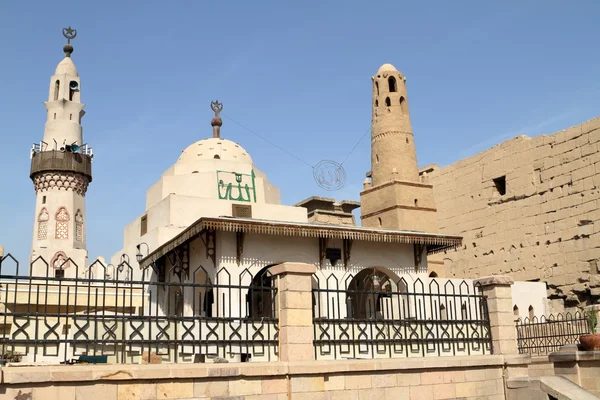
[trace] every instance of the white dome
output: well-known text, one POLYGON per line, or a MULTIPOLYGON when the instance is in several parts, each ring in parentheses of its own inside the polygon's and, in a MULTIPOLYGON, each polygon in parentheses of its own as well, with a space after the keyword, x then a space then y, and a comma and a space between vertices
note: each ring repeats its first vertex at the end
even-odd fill
POLYGON ((69 57, 65 57, 58 65, 56 68, 54 75, 61 75, 66 74, 76 76, 78 76, 78 72, 71 58, 69 57))
POLYGON ((236 143, 226 139, 218 138, 208 138, 199 141, 187 147, 182 153, 177 162, 186 164, 193 163, 200 160, 210 160, 217 159, 240 162, 250 164, 254 163, 245 149, 236 143))

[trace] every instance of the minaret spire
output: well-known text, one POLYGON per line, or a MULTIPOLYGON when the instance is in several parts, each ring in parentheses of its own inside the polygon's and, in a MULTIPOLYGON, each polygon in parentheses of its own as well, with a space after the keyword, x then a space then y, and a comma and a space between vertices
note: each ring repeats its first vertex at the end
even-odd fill
POLYGON ((212 102, 211 103, 211 108, 215 114, 211 121, 211 124, 213 128, 213 138, 220 138, 220 128, 223 124, 222 120, 219 115, 223 108, 223 104, 217 100, 212 102))
POLYGON ((44 103, 47 113, 47 119, 42 140, 31 149, 31 162, 30 177, 33 182, 36 194, 36 205, 31 258, 33 262, 30 273, 34 275, 65 277, 73 278, 87 267, 85 195, 89 184, 92 180, 92 149, 83 140, 81 120, 85 113, 81 98, 80 78, 71 57, 73 47, 70 42, 78 33, 70 27, 62 29, 63 36, 69 41, 64 47, 65 57, 57 66, 50 81, 48 101, 44 103), (45 261, 35 261, 40 257, 45 261), (48 263, 50 272, 45 269, 48 263))

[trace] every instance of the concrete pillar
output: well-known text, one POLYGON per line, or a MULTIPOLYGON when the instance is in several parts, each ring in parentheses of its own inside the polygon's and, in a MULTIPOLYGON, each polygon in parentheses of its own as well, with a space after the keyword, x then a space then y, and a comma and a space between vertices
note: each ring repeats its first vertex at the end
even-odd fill
POLYGON ((275 284, 278 289, 277 298, 277 304, 279 323, 279 361, 307 361, 314 360, 313 332, 312 287, 312 276, 316 271, 316 267, 310 264, 298 263, 282 263, 269 269, 273 277, 275 284))
POLYGON ((487 302, 488 306, 494 355, 500 355, 517 354, 518 352, 516 337, 516 330, 512 305, 512 291, 511 286, 514 282, 509 276, 490 276, 477 279, 473 282, 481 286, 483 295, 487 296, 487 302))
POLYGON ((586 317, 590 318, 589 317, 588 313, 594 313, 596 317, 597 324, 596 325, 595 332, 592 333, 600 334, 600 304, 594 304, 596 305, 592 305, 585 307, 586 317))

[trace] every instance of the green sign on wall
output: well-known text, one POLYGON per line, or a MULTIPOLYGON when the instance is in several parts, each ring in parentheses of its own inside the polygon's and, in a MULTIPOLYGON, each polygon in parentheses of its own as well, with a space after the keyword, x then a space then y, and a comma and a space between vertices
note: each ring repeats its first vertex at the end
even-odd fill
POLYGON ((256 202, 255 175, 253 169, 250 174, 244 174, 228 171, 217 171, 218 193, 219 199, 248 202, 256 202))

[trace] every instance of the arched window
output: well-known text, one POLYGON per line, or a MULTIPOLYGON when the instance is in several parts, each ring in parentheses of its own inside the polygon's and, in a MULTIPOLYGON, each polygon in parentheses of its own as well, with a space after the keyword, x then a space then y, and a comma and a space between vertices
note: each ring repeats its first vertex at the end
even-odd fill
POLYGON ((49 215, 46 208, 42 208, 38 216, 38 240, 43 240, 47 239, 48 225, 49 215))
POLYGON ((375 100, 375 106, 378 107, 378 100, 375 100))
POLYGON ((55 83, 54 94, 54 100, 58 100, 59 93, 60 89, 60 81, 58 80, 57 79, 55 83))
POLYGON ((391 101, 389 97, 387 97, 385 101, 386 102, 386 106, 389 107, 391 106, 391 101))
POLYGON ((404 97, 402 95, 399 100, 399 102, 402 114, 406 115, 407 113, 406 106, 406 102, 404 97))
POLYGON ((220 159, 220 156, 218 155, 214 155, 214 159, 220 159))
POLYGON ((418 199, 414 199, 414 206, 417 207, 418 207, 418 199))
POLYGON ((75 215, 75 225, 76 233, 75 231, 76 241, 83 242, 83 227, 84 219, 81 210, 77 210, 77 211, 75 215))
POLYGON ((390 76, 388 79, 389 89, 390 92, 397 92, 397 87, 396 80, 394 76, 390 76))
POLYGON ((441 304, 439 308, 440 314, 440 319, 443 320, 447 320, 447 311, 445 305, 441 304))
POLYGON ((534 309, 532 305, 530 305, 528 309, 528 313, 529 319, 533 319, 535 315, 534 309))
POLYGON ((376 94, 379 95, 379 86, 377 81, 375 82, 376 88, 376 94))
POLYGON ((519 309, 517 305, 515 304, 513 308, 513 313, 515 317, 519 317, 519 309))
POLYGON ((56 226, 55 239, 68 239, 68 225, 70 220, 70 216, 68 212, 65 207, 60 207, 56 214, 55 213, 56 226))
POLYGON ((268 270, 273 265, 269 265, 260 270, 254 277, 246 295, 247 311, 248 318, 271 318, 275 316, 275 292, 272 288, 273 284, 272 276, 268 270))
POLYGON ((378 224, 380 228, 382 225, 382 220, 379 216, 378 219, 378 224))
POLYGON ((54 255, 51 261, 51 266, 54 270, 54 276, 58 278, 64 277, 64 270, 70 266, 70 262, 68 258, 64 252, 60 251, 54 255))
POLYGON ((438 276, 438 275, 435 271, 431 271, 433 272, 430 272, 429 277, 432 278, 437 278, 438 276))

